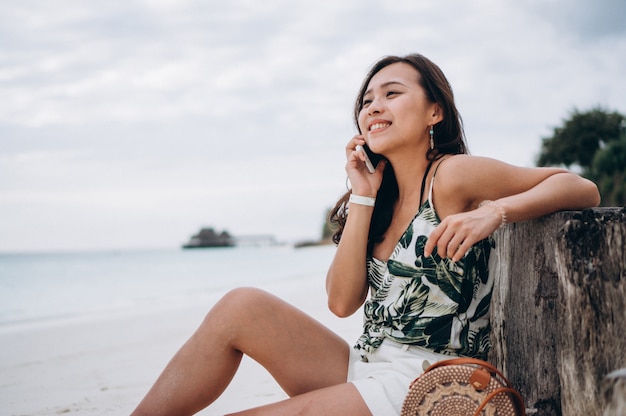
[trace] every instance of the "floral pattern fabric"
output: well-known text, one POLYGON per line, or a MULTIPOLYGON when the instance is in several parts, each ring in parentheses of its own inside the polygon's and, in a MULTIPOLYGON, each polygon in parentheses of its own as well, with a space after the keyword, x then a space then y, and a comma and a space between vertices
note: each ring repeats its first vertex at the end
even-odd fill
POLYGON ((429 199, 422 206, 396 246, 394 252, 386 262, 375 258, 367 258, 368 281, 372 292, 364 306, 364 332, 355 345, 356 349, 365 352, 372 352, 387 338, 399 343, 419 346, 439 353, 465 356, 486 359, 490 346, 489 308, 494 281, 489 272, 490 251, 496 246, 491 237, 476 243, 459 262, 455 263, 447 258, 441 258, 435 250, 429 257, 424 257, 424 247, 428 235, 440 222, 429 199))

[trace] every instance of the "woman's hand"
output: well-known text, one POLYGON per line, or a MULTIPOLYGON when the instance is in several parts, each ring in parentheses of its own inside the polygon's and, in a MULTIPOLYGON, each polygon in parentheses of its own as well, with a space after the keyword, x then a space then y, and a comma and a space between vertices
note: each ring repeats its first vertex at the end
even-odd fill
POLYGON ((427 257, 431 255, 435 247, 439 256, 443 258, 447 257, 452 259, 455 262, 461 260, 468 250, 476 243, 482 240, 491 234, 502 225, 504 220, 502 208, 495 204, 488 204, 473 210, 448 216, 432 231, 424 248, 424 255, 427 257))
POLYGON ((350 140, 346 146, 346 156, 347 160, 346 167, 346 171, 354 194, 364 196, 375 197, 382 182, 383 172, 386 165, 386 160, 381 160, 376 168, 375 173, 369 173, 365 163, 365 153, 356 149, 357 145, 365 146, 365 141, 362 135, 356 135, 350 140))

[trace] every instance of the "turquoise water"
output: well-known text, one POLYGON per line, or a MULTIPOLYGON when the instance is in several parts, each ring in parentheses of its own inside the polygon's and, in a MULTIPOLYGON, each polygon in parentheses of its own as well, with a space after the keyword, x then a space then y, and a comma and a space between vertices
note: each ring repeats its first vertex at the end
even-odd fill
POLYGON ((203 297, 239 286, 256 286, 264 283, 298 279, 314 276, 324 277, 335 250, 334 245, 296 249, 289 246, 268 246, 264 247, 242 247, 215 249, 99 252, 34 254, 0 254, 0 326, 19 323, 76 317, 112 311, 186 304, 203 297))

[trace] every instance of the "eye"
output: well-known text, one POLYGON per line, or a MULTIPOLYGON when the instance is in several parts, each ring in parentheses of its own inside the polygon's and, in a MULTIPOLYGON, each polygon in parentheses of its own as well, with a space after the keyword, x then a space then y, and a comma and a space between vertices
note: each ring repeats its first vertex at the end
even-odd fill
POLYGON ((388 97, 395 95, 399 95, 401 93, 397 91, 388 91, 386 94, 387 98, 388 97))
POLYGON ((363 100, 362 103, 361 108, 364 108, 370 105, 372 101, 371 99, 366 99, 368 100, 363 100))

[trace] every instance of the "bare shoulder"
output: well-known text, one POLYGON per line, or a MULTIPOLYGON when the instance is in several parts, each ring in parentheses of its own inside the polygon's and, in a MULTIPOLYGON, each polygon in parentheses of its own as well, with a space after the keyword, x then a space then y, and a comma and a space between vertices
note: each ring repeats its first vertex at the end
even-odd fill
POLYGON ((478 184, 484 181, 484 172, 489 171, 491 162, 500 163, 494 160, 462 154, 456 155, 448 155, 442 158, 436 165, 435 178, 433 183, 434 189, 434 202, 437 207, 438 213, 442 218, 450 214, 464 211, 469 209, 475 204, 477 183, 478 184))
POLYGON ((445 163, 442 164, 442 170, 444 170, 443 165, 445 164, 446 166, 445 170, 449 170, 456 173, 460 171, 474 171, 478 169, 490 169, 496 167, 502 168, 507 167, 515 168, 517 167, 495 159, 486 157, 463 154, 458 154, 456 155, 449 155, 444 157, 445 163))
POLYGON ((454 193, 458 192, 461 188, 466 189, 470 184, 482 183, 486 180, 488 181, 490 176, 497 173, 501 174, 505 171, 511 169, 516 171, 516 167, 494 159, 464 154, 445 156, 440 163, 437 170, 437 181, 440 187, 447 189, 454 193))

